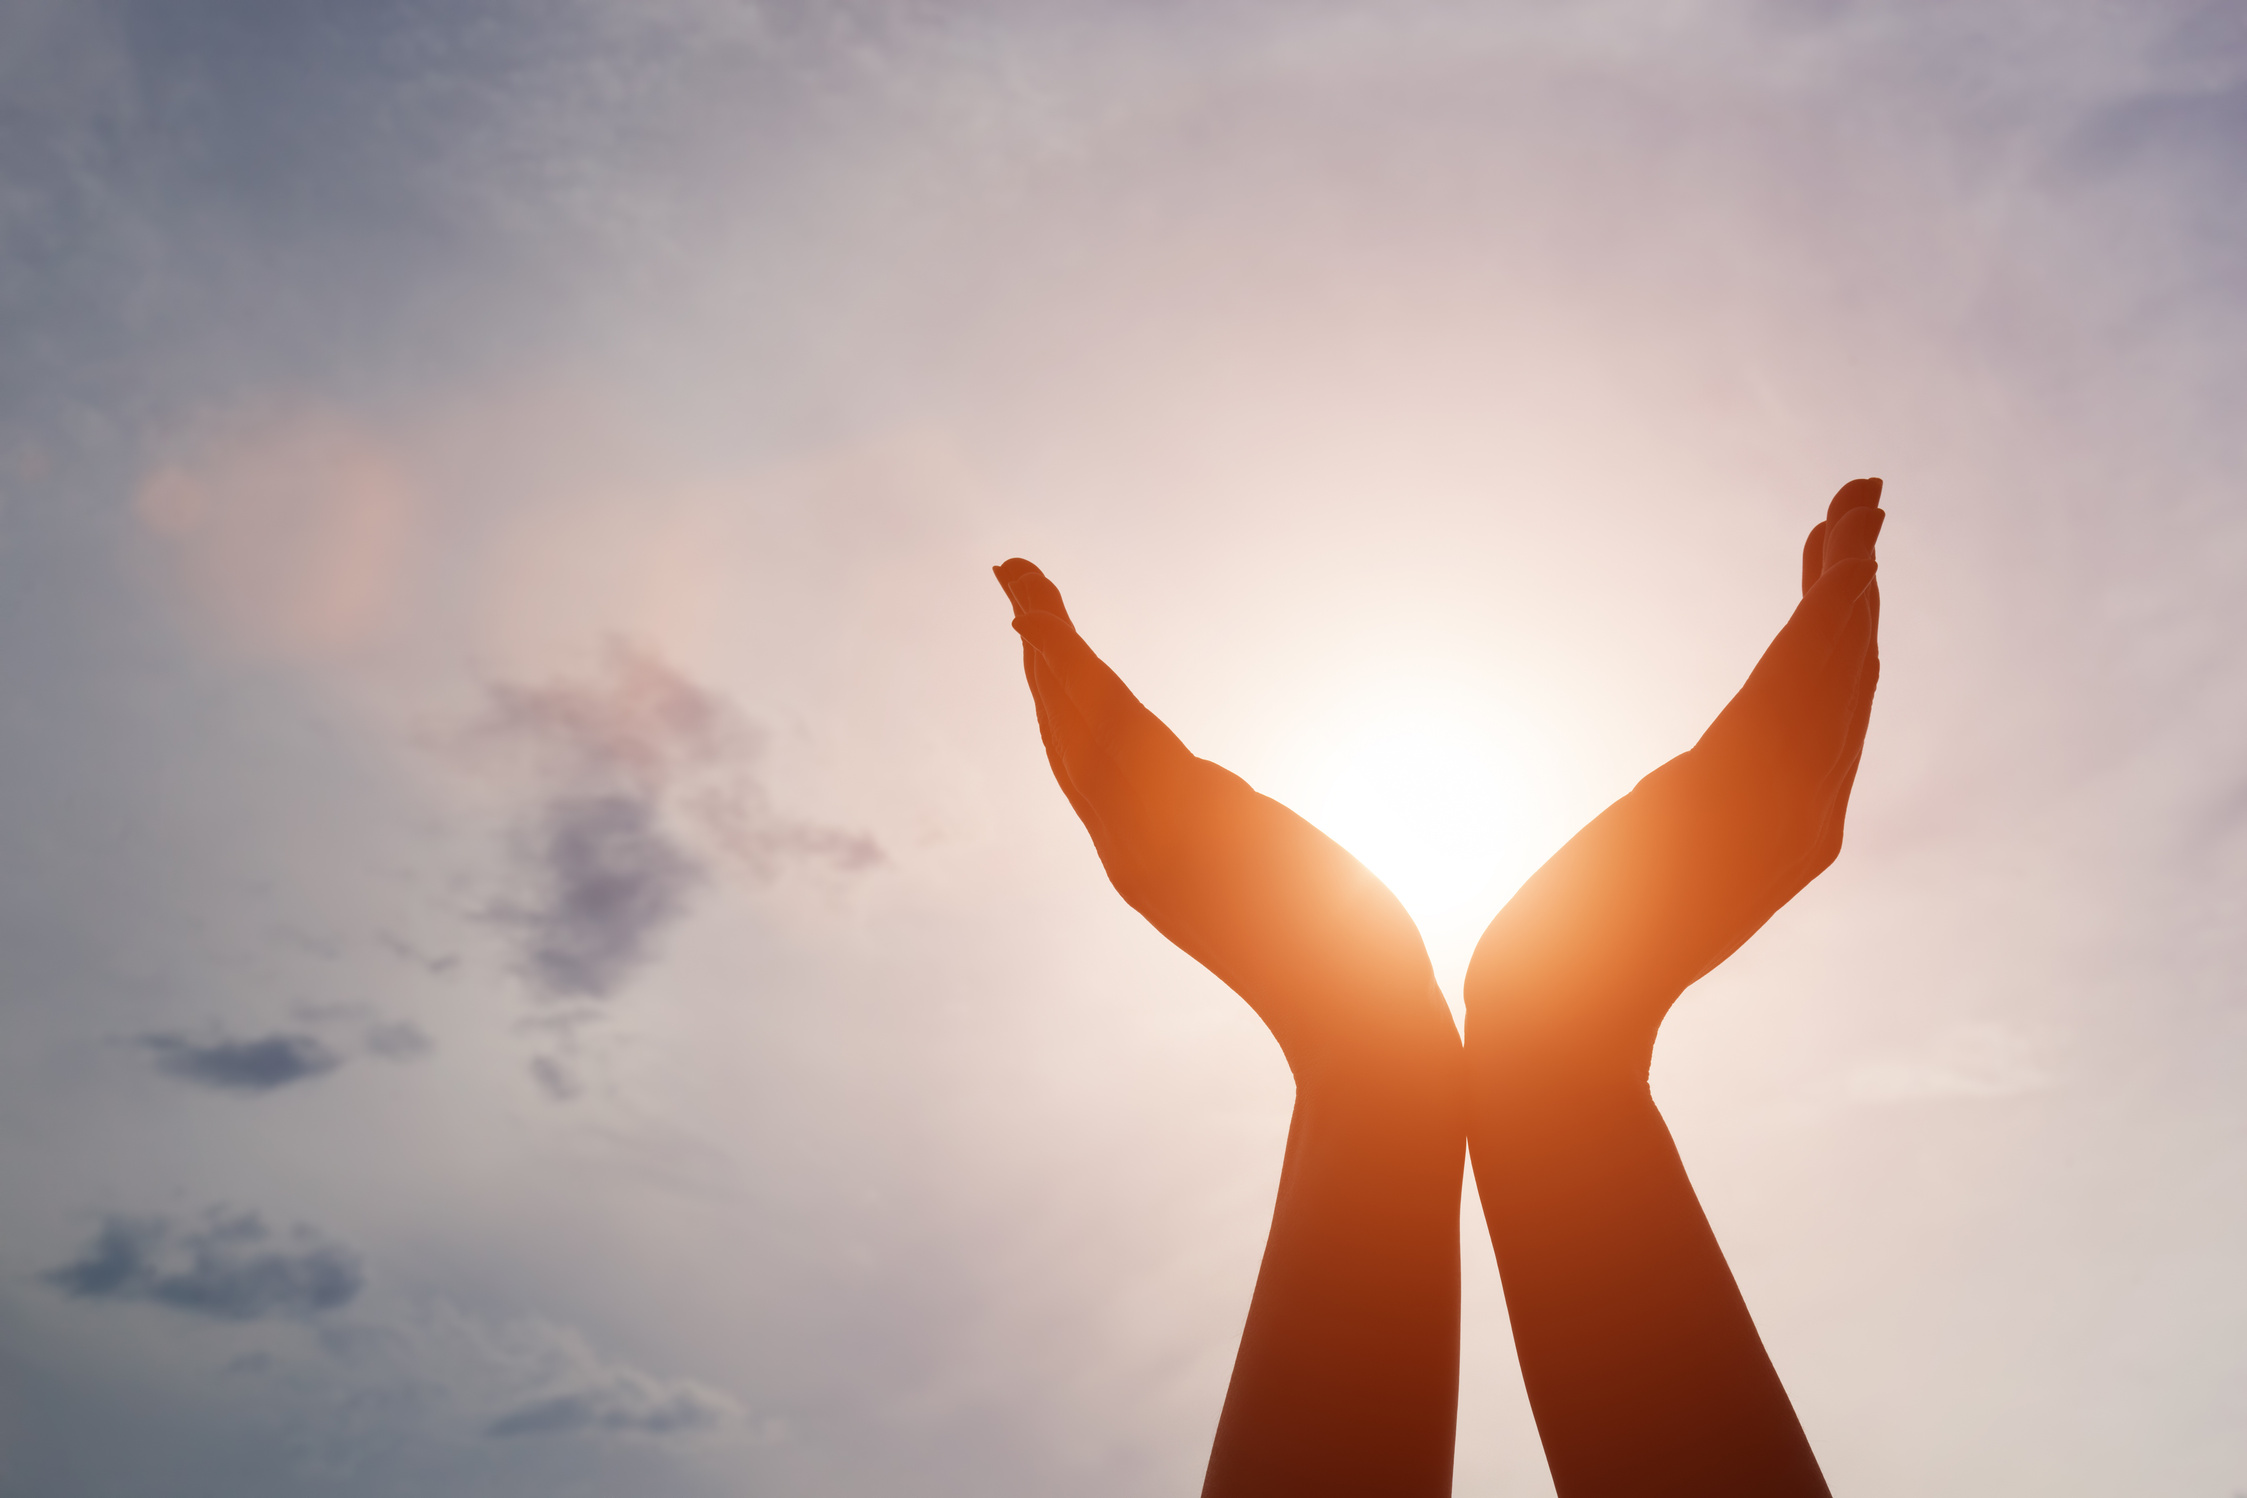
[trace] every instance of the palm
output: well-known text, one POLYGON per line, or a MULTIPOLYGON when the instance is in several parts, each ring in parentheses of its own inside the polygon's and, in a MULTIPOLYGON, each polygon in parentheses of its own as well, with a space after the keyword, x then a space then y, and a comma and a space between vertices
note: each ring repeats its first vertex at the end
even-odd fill
POLYGON ((1878 598, 1870 553, 1880 525, 1879 480, 1845 484, 1805 546, 1802 602, 1743 686, 1692 750, 1657 769, 1586 828, 1538 872, 1493 925, 1475 964, 1533 965, 1578 987, 1636 990, 1661 1007, 1730 954, 1836 857, 1878 675, 1878 598))

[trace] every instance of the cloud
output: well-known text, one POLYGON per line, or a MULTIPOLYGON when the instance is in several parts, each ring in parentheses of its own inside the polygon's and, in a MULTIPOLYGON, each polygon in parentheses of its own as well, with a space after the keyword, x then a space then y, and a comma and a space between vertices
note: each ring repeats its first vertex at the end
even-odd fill
POLYGON ((517 968, 542 995, 558 998, 608 998, 654 958, 663 933, 685 915, 719 858, 763 882, 790 867, 822 866, 849 875, 883 862, 880 845, 868 834, 787 817, 776 810, 758 771, 765 744, 761 730, 731 705, 637 648, 612 643, 590 679, 537 686, 494 685, 478 736, 526 763, 537 794, 509 831, 520 888, 490 911, 494 920, 517 934, 517 968))
POLYGON ((630 1368, 611 1367, 600 1382, 534 1400, 499 1417, 488 1426, 485 1434, 497 1438, 582 1433, 616 1433, 655 1436, 677 1435, 710 1429, 738 1418, 739 1408, 727 1395, 687 1380, 660 1380, 630 1368))
POLYGON ((710 792, 696 807, 717 843, 757 878, 770 880, 787 865, 824 865, 839 872, 854 873, 874 868, 887 860, 879 844, 867 834, 786 819, 776 814, 763 787, 751 781, 710 792))
POLYGON ((73 1299, 144 1301, 220 1320, 235 1321, 301 1318, 342 1307, 357 1297, 365 1284, 358 1256, 301 1225, 282 1235, 269 1228, 258 1214, 213 1208, 197 1225, 177 1226, 163 1216, 108 1216, 78 1257, 43 1274, 42 1279, 73 1299))
POLYGON ((419 504, 416 481, 382 440, 332 412, 288 408, 241 413, 213 423, 184 442, 180 453, 145 476, 135 496, 135 511, 196 613, 245 650, 294 659, 324 658, 362 648, 400 616, 419 504))
POLYGON ((557 1102, 567 1102, 581 1094, 583 1085, 574 1071, 556 1057, 542 1055, 532 1059, 529 1069, 532 1078, 547 1096, 557 1102))
MULTIPOLYGON (((382 1306, 379 1316, 324 1319, 315 1331, 316 1359, 282 1350, 264 1368, 272 1401, 298 1405, 291 1418, 355 1451, 351 1466, 381 1460, 381 1449, 366 1449, 370 1438, 385 1445, 412 1431, 426 1438, 440 1428, 503 1441, 543 1436, 666 1438, 745 1428, 745 1410, 731 1394, 694 1379, 654 1374, 607 1357, 573 1325, 533 1316, 494 1318, 445 1299, 410 1298, 382 1306)), ((783 1439, 786 1427, 770 1417, 750 1433, 762 1441, 783 1439)))
POLYGON ((621 782, 655 794, 686 769, 724 763, 754 744, 757 731, 720 699, 689 682, 642 649, 612 641, 591 679, 532 687, 500 684, 490 689, 484 733, 533 754, 552 777, 565 781, 592 779, 621 782))
POLYGON ((447 952, 430 952, 392 933, 385 932, 380 938, 382 947, 397 958, 431 977, 446 977, 460 965, 458 955, 447 952))
POLYGON ((158 1069, 170 1076, 221 1090, 262 1093, 329 1073, 342 1064, 342 1059, 316 1037, 299 1033, 281 1033, 241 1041, 222 1036, 201 1041, 170 1032, 142 1036, 140 1043, 155 1059, 158 1069))
POLYGON ((412 1061, 426 1056, 434 1050, 434 1044, 424 1031, 410 1021, 381 1021, 368 1026, 363 1035, 363 1042, 370 1052, 390 1061, 412 1061))
POLYGON ((529 901, 503 913, 521 932, 521 966, 542 991, 562 997, 603 997, 612 992, 649 958, 656 936, 683 913, 704 870, 664 829, 654 799, 627 793, 559 796, 540 807, 523 835, 522 860, 533 882, 529 901))

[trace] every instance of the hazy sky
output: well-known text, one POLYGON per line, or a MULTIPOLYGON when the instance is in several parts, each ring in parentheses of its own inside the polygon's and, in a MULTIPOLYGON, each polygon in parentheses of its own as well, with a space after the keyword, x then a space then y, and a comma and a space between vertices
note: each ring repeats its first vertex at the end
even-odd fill
MULTIPOLYGON (((0 1494, 1164 1496, 1195 1491, 1263 1239, 1290 1097, 1284 1065, 1252 1015, 1117 901, 1043 767, 992 562, 1029 555, 1062 583, 1087 634, 1190 743, 1331 829, 1406 896, 1452 993, 1480 923, 1572 828, 1698 734, 1787 612, 1801 536, 1842 479, 1884 474, 1885 677, 1841 863, 1675 1012, 1654 1085, 1837 1493, 2230 1496, 2247 1473, 2247 9, 2235 4, 734 3, 720 0, 329 4, 0 0, 0 1494)), ((1471 1196, 1459 1492, 1549 1493, 1471 1196)))

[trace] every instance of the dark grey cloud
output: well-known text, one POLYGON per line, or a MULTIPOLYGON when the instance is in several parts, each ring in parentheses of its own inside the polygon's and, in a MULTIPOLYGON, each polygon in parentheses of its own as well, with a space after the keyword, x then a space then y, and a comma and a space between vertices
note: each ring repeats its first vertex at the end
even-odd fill
POLYGON ((364 1031, 363 1042, 370 1052, 385 1059, 395 1061, 412 1061, 426 1056, 434 1050, 434 1044, 425 1032, 410 1021, 382 1021, 371 1025, 364 1031))
POLYGON ((618 990, 656 954, 662 933, 685 915, 712 872, 706 849, 762 881, 792 866, 822 866, 843 873, 859 873, 884 861, 881 848, 868 834, 791 818, 778 813, 759 773, 765 735, 736 708, 639 649, 617 644, 588 680, 539 686, 497 685, 488 697, 481 736, 527 764, 537 795, 510 832, 520 887, 492 909, 493 919, 517 933, 517 967, 543 995, 558 998, 605 998, 618 990))
POLYGON ((44 1273, 45 1282, 74 1299, 144 1301, 220 1320, 237 1321, 305 1317, 349 1304, 364 1287, 364 1272, 356 1255, 303 1226, 276 1232, 256 1213, 214 1209, 192 1225, 179 1225, 160 1215, 106 1217, 92 1240, 69 1262, 44 1273))
POLYGON ((261 1093, 326 1074, 342 1064, 342 1058, 315 1036, 299 1033, 278 1033, 252 1039, 236 1039, 224 1036, 199 1039, 175 1033, 157 1033, 141 1037, 141 1045, 152 1055, 159 1070, 179 1079, 222 1090, 261 1093))
POLYGON ((528 901, 504 910, 505 919, 520 930, 522 968, 542 991, 560 997, 604 997, 612 992, 649 958, 657 934, 683 914, 704 870, 663 828, 658 805, 648 796, 624 793, 561 796, 544 804, 523 835, 523 859, 532 882, 528 901))
POLYGON ((686 1381, 660 1381, 630 1369, 610 1369, 603 1382, 532 1401, 499 1417, 487 1427, 487 1435, 497 1438, 592 1433, 662 1436, 691 1433, 716 1427, 734 1416, 736 1407, 725 1395, 686 1381))

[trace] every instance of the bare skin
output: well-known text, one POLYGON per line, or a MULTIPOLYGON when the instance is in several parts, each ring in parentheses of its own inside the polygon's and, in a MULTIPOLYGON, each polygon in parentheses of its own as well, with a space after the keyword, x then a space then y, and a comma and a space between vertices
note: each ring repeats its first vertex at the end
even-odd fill
POLYGON ((1837 855, 1877 675, 1879 480, 1845 484, 1804 547, 1803 600, 1744 686, 1693 749, 1654 772, 1555 855, 1492 922, 1468 974, 1469 1042, 1462 1050, 1416 929, 1395 897, 1341 848, 1284 807, 1187 749, 1080 639, 1052 582, 1019 558, 994 569, 1010 598, 1047 759, 1119 894, 1249 1003, 1283 1047, 1298 1091, 1271 1233, 1205 1479, 1204 1495, 1441 1494, 1449 1492, 1457 1386, 1458 1206, 1465 1138, 1471 1143, 1529 1394, 1562 1498, 1656 1494, 1817 1495, 1827 1488, 1646 1087, 1655 1033, 1676 996, 1742 944, 1837 855))
POLYGON ((1395 897, 1338 844, 1225 769, 1193 756, 1076 635, 1056 588, 1027 561, 995 568, 1015 607, 1025 666, 1050 764, 1120 894, 1165 935, 1244 998, 1273 1032, 1296 1078, 1297 1096, 1270 1235, 1205 1478, 1205 1495, 1442 1494, 1450 1490, 1457 1389, 1459 1199, 1464 1165, 1463 1051, 1416 927, 1395 897))
POLYGON ((1803 550, 1803 600, 1741 689, 1692 750, 1662 766, 1585 828, 1530 879, 1485 932, 1467 976, 1470 1133, 1478 1185, 1502 1274, 1521 1364, 1557 1488, 1563 1498, 1630 1494, 1824 1495, 1828 1489, 1646 1085, 1658 1025, 1682 990, 1731 954, 1837 856, 1879 671, 1873 545, 1883 520, 1878 479, 1845 484, 1803 550))

